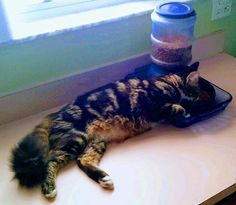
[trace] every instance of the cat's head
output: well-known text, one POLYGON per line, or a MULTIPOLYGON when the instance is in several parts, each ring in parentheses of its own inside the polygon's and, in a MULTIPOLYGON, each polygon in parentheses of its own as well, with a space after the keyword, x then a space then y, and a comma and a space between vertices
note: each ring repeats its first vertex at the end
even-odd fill
MULTIPOLYGON (((177 88, 181 96, 179 97, 181 97, 180 101, 196 101, 199 99, 200 91, 200 75, 198 71, 199 62, 193 64, 182 72, 176 74, 172 74, 166 75, 161 77, 156 80, 158 81, 160 78, 160 80, 165 82, 170 85, 171 85, 170 88, 173 87, 177 88)), ((157 86, 157 87, 161 87, 161 89, 166 89, 169 87, 167 86, 159 86, 157 82, 157 86)), ((176 93, 176 89, 172 90, 172 95, 174 92, 174 96, 176 93)))
POLYGON ((181 99, 181 100, 196 101, 199 99, 200 92, 200 88, 199 79, 200 76, 198 71, 194 71, 192 72, 184 78, 183 79, 183 86, 180 87, 181 99))
POLYGON ((181 100, 195 101, 199 100, 200 95, 201 93, 200 78, 200 74, 198 70, 199 63, 198 62, 193 64, 190 67, 189 72, 186 72, 182 77, 181 75, 182 82, 182 86, 180 86, 181 98, 181 100))

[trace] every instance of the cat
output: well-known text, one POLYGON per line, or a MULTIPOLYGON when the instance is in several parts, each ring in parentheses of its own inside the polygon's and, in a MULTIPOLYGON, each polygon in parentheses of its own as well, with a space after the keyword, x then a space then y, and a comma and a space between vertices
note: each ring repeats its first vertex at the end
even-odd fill
POLYGON ((20 185, 27 187, 32 187, 41 184, 41 190, 43 195, 47 198, 55 198, 57 193, 55 184, 56 176, 59 170, 71 161, 75 160, 80 168, 92 179, 99 184, 103 188, 112 190, 114 188, 112 180, 106 172, 100 169, 98 165, 107 148, 107 144, 114 142, 120 142, 151 129, 151 123, 170 118, 175 115, 187 115, 186 110, 180 103, 186 99, 191 102, 199 100, 200 87, 199 84, 199 72, 195 69, 184 76, 173 74, 160 77, 153 77, 149 79, 130 78, 114 82, 107 85, 102 88, 94 90, 78 97, 75 101, 55 113, 50 114, 13 148, 11 158, 11 169, 13 170, 15 178, 18 179, 20 185))

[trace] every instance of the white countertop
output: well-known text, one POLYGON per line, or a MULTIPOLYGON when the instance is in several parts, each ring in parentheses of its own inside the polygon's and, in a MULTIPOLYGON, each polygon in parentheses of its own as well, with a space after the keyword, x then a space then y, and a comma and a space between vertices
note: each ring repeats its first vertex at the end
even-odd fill
MULTIPOLYGON (((4 125, 0 127, 0 204, 5 205, 37 205, 41 204, 70 205, 78 204, 85 205, 167 205, 194 205, 202 203, 210 204, 226 196, 236 190, 236 102, 234 99, 224 112, 208 120, 206 120, 184 129, 174 127, 170 125, 161 125, 149 132, 120 144, 115 144, 110 146, 101 163, 101 167, 111 175, 115 184, 115 190, 111 192, 101 189, 97 184, 92 181, 73 163, 61 171, 57 179, 58 194, 57 198, 53 202, 49 202, 41 195, 39 187, 28 191, 19 187, 15 181, 11 181, 12 175, 8 167, 8 161, 11 147, 16 143, 35 125, 50 111, 41 113, 27 118, 4 125)), ((216 56, 201 62, 200 67, 201 75, 208 80, 231 93, 236 99, 236 59, 226 54, 220 54, 216 56)))

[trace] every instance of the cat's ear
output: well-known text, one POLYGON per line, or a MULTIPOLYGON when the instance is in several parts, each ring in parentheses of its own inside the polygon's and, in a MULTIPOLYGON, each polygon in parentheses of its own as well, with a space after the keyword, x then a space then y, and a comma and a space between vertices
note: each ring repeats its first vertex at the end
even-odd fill
POLYGON ((190 66, 191 71, 197 71, 200 63, 198 62, 196 62, 191 65, 190 66))
POLYGON ((192 72, 187 76, 186 81, 186 86, 193 87, 198 87, 199 85, 199 79, 200 75, 198 71, 194 71, 192 72))

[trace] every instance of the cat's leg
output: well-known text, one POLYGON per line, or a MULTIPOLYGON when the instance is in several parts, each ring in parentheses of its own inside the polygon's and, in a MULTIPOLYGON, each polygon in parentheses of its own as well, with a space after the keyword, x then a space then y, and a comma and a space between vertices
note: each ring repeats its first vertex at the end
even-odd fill
POLYGON ((172 104, 171 108, 172 110, 171 115, 178 115, 185 116, 186 115, 186 111, 184 107, 179 104, 172 104))
POLYGON ((92 142, 85 151, 77 160, 78 166, 92 179, 96 182, 100 184, 103 188, 112 190, 113 188, 113 182, 108 174, 104 171, 99 168, 98 165, 100 161, 106 150, 106 143, 102 141, 97 141, 99 142, 92 142))
POLYGON ((63 151, 60 151, 54 150, 50 152, 49 157, 48 167, 46 180, 42 183, 41 188, 43 195, 47 198, 55 198, 57 193, 56 188, 56 177, 59 170, 60 169, 66 165, 71 159, 71 155, 63 151))
POLYGON ((163 107, 162 109, 161 116, 165 118, 167 118, 178 115, 180 116, 184 116, 186 115, 186 111, 184 107, 183 108, 180 104, 176 104, 166 103, 163 107))
POLYGON ((48 158, 48 165, 47 176, 45 181, 42 185, 42 193, 48 198, 54 198, 56 195, 56 185, 55 187, 56 178, 58 171, 72 160, 76 159, 77 156, 82 153, 85 148, 87 145, 87 135, 83 132, 78 131, 74 129, 72 129, 68 131, 64 131, 50 136, 51 148, 48 158))

